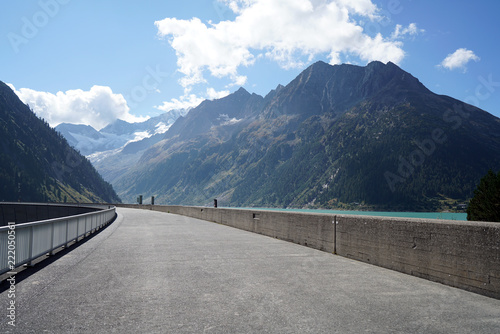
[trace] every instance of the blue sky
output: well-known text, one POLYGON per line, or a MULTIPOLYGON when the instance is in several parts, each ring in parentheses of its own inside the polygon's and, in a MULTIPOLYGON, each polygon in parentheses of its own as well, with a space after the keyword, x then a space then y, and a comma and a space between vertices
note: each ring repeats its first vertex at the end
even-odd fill
POLYGON ((38 114, 54 126, 62 122, 89 124, 99 129, 117 118, 134 121, 157 115, 171 108, 194 106, 202 100, 221 97, 242 87, 263 96, 279 84, 286 85, 311 63, 320 60, 334 64, 346 62, 365 66, 370 60, 392 61, 415 76, 432 91, 466 101, 500 117, 500 66, 498 62, 500 47, 498 42, 500 2, 491 0, 485 1, 349 0, 199 0, 169 1, 26 0, 4 2, 0 14, 0 80, 12 85, 20 97, 38 114))

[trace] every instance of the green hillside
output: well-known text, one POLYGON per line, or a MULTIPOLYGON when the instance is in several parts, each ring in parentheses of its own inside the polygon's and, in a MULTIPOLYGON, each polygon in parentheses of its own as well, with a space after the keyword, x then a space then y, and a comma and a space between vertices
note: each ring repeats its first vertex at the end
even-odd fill
POLYGON ((0 201, 47 202, 116 202, 121 201, 111 186, 103 180, 87 159, 70 147, 65 139, 45 122, 37 117, 27 105, 23 104, 11 89, 4 83, 0 81, 0 136, 1 140, 0 149, 0 201))

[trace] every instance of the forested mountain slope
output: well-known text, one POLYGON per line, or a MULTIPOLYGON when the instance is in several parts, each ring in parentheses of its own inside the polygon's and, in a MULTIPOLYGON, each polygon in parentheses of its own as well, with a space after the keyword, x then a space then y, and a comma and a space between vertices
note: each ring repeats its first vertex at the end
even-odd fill
POLYGON ((87 159, 74 150, 61 135, 34 114, 27 105, 23 104, 12 90, 4 83, 0 81, 0 201, 67 202, 119 202, 120 200, 110 184, 104 181, 87 159))

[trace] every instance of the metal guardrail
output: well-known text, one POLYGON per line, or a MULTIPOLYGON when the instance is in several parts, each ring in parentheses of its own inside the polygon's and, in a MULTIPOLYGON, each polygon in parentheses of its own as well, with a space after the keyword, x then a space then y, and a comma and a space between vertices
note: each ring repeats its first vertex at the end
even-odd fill
POLYGON ((0 227, 0 275, 13 270, 17 267, 25 264, 29 264, 35 259, 48 253, 52 254, 55 249, 63 246, 67 246, 70 242, 75 241, 84 236, 88 233, 92 233, 112 221, 115 216, 115 207, 111 208, 77 215, 20 224, 16 224, 10 223, 6 226, 0 227))

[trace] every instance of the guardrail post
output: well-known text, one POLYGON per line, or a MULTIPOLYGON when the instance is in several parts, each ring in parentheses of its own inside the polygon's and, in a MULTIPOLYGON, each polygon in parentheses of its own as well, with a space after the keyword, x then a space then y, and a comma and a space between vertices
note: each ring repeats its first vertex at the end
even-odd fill
POLYGON ((336 239, 337 233, 337 226, 338 222, 337 220, 337 216, 334 216, 333 227, 333 254, 337 254, 337 237, 336 239))
POLYGON ((65 238, 66 244, 65 242, 64 248, 67 248, 68 247, 69 239, 68 241, 69 234, 68 236, 69 232, 69 220, 66 220, 66 234, 65 232, 66 236, 65 238))
POLYGON ((29 243, 29 260, 26 265, 29 267, 33 266, 32 262, 33 258, 33 250, 34 234, 34 230, 33 232, 34 227, 32 226, 30 226, 29 243))
POLYGON ((50 243, 51 250, 48 255, 50 256, 54 255, 54 232, 55 234, 54 222, 52 222, 51 225, 51 245, 50 243))
POLYGON ((78 237, 78 233, 80 221, 80 218, 76 218, 77 223, 75 235, 75 242, 77 242, 78 237))
POLYGON ((75 242, 78 242, 78 236, 79 230, 80 220, 78 217, 77 219, 76 234, 75 238, 75 242))

